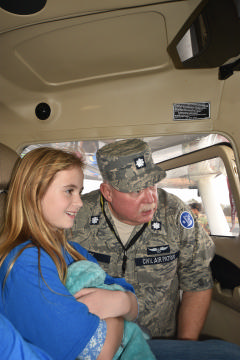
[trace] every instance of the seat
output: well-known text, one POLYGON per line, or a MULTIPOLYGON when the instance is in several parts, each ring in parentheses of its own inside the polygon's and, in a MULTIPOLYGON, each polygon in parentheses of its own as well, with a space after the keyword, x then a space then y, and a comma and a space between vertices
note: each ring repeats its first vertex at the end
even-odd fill
POLYGON ((6 200, 8 187, 13 169, 16 162, 20 157, 19 156, 14 150, 5 145, 0 143, 0 230, 4 221, 4 211, 6 200))

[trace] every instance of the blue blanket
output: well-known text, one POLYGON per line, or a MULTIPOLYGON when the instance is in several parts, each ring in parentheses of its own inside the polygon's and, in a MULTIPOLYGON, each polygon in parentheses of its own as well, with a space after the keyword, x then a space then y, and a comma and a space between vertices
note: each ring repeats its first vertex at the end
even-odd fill
MULTIPOLYGON (((86 260, 82 260, 74 263, 68 267, 66 286, 72 295, 83 288, 88 288, 95 287, 104 289, 126 291, 120 285, 114 284, 108 285, 104 283, 106 274, 102 268, 97 264, 86 260)), ((114 360, 140 360, 144 359, 149 360, 154 360, 156 359, 151 350, 146 340, 146 336, 136 323, 124 320, 124 332, 122 342, 113 359, 114 360)))

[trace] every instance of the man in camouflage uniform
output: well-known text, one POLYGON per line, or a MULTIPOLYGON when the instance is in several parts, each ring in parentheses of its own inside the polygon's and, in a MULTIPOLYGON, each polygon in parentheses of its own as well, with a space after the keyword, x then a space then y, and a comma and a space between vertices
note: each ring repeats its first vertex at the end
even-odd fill
POLYGON ((86 194, 82 198, 84 204, 76 218, 76 222, 72 230, 73 240, 78 242, 95 256, 102 268, 111 275, 118 277, 123 276, 134 286, 139 304, 139 311, 138 322, 143 328, 148 329, 153 337, 172 337, 176 335, 181 339, 197 339, 204 322, 210 302, 211 297, 212 279, 209 264, 213 256, 214 250, 213 242, 194 218, 188 207, 177 197, 157 188, 156 184, 165 177, 165 172, 157 165, 153 164, 151 151, 148 144, 138 139, 133 139, 115 142, 102 147, 97 153, 97 161, 103 180, 99 190, 86 194), (180 290, 182 290, 182 300, 179 308, 180 290))

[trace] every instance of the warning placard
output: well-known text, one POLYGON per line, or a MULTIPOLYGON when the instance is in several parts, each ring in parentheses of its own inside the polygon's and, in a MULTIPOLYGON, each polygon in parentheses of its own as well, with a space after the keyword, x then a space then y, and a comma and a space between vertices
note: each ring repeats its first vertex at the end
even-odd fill
POLYGON ((181 103, 173 104, 173 120, 194 120, 209 119, 210 117, 210 103, 208 102, 199 102, 197 103, 181 103))

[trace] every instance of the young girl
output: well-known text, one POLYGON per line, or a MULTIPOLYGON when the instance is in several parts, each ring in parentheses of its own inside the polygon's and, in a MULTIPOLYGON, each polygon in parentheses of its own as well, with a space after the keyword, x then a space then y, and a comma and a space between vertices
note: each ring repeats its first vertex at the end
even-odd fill
MULTIPOLYGON (((58 150, 47 148, 38 148, 30 152, 20 160, 13 175, 8 194, 4 228, 1 235, 0 250, 0 313, 7 318, 26 341, 44 351, 56 360, 94 359, 103 360, 111 360, 121 344, 123 333, 124 319, 131 321, 137 317, 137 302, 132 287, 122 279, 115 279, 106 274, 105 283, 121 285, 126 291, 107 290, 102 288, 83 289, 72 297, 65 285, 68 267, 74 262, 83 259, 96 262, 92 256, 78 244, 66 241, 63 230, 72 227, 77 212, 82 205, 80 196, 83 186, 83 163, 76 155, 58 150)), ((150 340, 149 344, 157 359, 212 360, 236 360, 240 358, 240 346, 220 341, 207 341, 203 342, 191 341, 150 340)), ((32 360, 31 356, 25 356, 25 360, 32 360)), ((0 346, 2 340, 0 327, 0 346)))
POLYGON ((69 293, 64 285, 68 266, 75 261, 85 259, 96 262, 92 256, 78 244, 67 242, 63 230, 72 227, 77 212, 82 205, 80 195, 83 188, 83 163, 76 155, 59 150, 48 148, 39 148, 30 152, 20 160, 13 175, 9 190, 6 210, 5 225, 2 232, 0 248, 0 274, 1 292, 0 312, 6 316, 27 341, 40 347, 55 359, 72 360, 76 358, 105 359, 111 359, 120 345, 123 333, 123 319, 132 321, 137 315, 137 303, 132 287, 122 279, 114 279, 107 275, 106 283, 117 283, 125 288, 126 292, 97 289, 77 300, 69 293))

